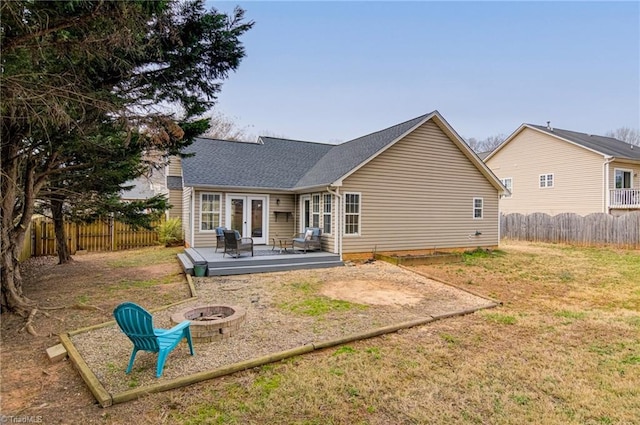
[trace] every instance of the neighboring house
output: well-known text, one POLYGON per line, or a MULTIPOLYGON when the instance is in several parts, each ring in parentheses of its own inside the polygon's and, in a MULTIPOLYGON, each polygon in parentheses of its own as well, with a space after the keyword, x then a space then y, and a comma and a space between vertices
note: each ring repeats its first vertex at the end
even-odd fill
MULTIPOLYGON (((179 158, 172 157, 171 162, 164 167, 158 168, 151 168, 146 174, 139 177, 126 183, 125 186, 133 186, 128 190, 120 192, 121 199, 126 200, 145 200, 157 195, 165 195, 169 203, 172 207, 166 213, 166 218, 182 218, 182 181, 179 158)), ((159 161, 158 155, 151 158, 159 161)))
POLYGON ((582 133, 529 124, 523 124, 484 159, 485 163, 512 193, 501 200, 500 207, 502 213, 520 213, 525 214, 541 212, 553 215, 570 212, 582 215, 601 212, 617 215, 640 208, 640 146, 634 146, 613 138, 582 133))
POLYGON ((144 200, 160 194, 168 195, 168 190, 166 182, 165 169, 151 169, 148 173, 126 183, 125 186, 131 186, 131 188, 120 193, 120 198, 124 200, 144 200))
POLYGON ((174 159, 168 169, 168 180, 176 183, 170 186, 170 202, 182 213, 186 243, 194 247, 210 247, 216 244, 215 228, 221 226, 237 230, 244 236, 253 237, 255 244, 270 244, 273 238, 288 238, 307 227, 322 228, 322 250, 334 253, 364 253, 394 251, 494 247, 499 244, 499 197, 505 188, 438 112, 430 113, 374 133, 337 145, 262 137, 255 143, 197 139, 185 152, 188 156, 174 159), (182 202, 173 202, 181 196, 182 202))

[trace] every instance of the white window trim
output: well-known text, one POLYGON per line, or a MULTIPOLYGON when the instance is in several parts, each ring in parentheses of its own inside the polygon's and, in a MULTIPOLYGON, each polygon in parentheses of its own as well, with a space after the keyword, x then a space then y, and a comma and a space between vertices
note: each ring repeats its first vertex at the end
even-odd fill
MULTIPOLYGON (((203 233, 215 233, 215 227, 219 227, 221 225, 222 215, 222 194, 215 192, 200 192, 199 215, 199 227, 198 232, 203 233), (214 229, 208 230, 203 230, 202 227, 203 219, 202 221, 203 209, 202 207, 203 203, 203 197, 206 195, 217 195, 219 198, 218 223, 214 225, 214 229)), ((211 212, 215 214, 215 210, 211 212)))
POLYGON ((321 214, 323 235, 331 235, 331 232, 324 232, 325 226, 325 220, 328 215, 329 219, 329 226, 331 230, 334 227, 332 222, 333 214, 333 196, 329 193, 322 193, 322 208, 321 206, 322 211, 321 214), (331 208, 328 214, 325 210, 325 204, 326 206, 325 200, 328 196, 331 201, 331 208))
POLYGON ((322 194, 317 193, 313 193, 311 196, 310 209, 311 207, 310 216, 310 223, 311 227, 317 227, 314 224, 314 217, 317 216, 318 228, 322 228, 321 222, 322 214, 322 194), (316 196, 318 200, 317 205, 315 202, 316 196), (317 213, 315 210, 316 204, 318 208, 317 213))
POLYGON ((484 201, 482 197, 475 197, 473 198, 472 209, 472 218, 475 220, 482 220, 484 217, 484 201), (480 213, 480 217, 476 217, 475 213, 477 208, 476 205, 476 201, 478 200, 482 201, 481 202, 480 213))
POLYGON ((344 211, 343 216, 344 214, 343 225, 343 237, 358 237, 362 235, 362 196, 361 192, 346 192, 343 194, 344 202, 344 208, 343 206, 344 211), (358 233, 347 233, 346 229, 347 223, 346 219, 347 215, 356 215, 351 213, 347 214, 346 210, 347 200, 347 195, 358 195, 359 204, 359 212, 357 213, 358 219, 358 233))
POLYGON ((634 175, 634 171, 633 169, 615 168, 614 167, 613 178, 613 189, 618 189, 615 187, 616 183, 616 171, 627 172, 630 174, 630 188, 634 188, 634 183, 633 179, 634 175))
POLYGON ((504 186, 509 190, 509 194, 506 194, 502 197, 505 198, 511 198, 513 193, 513 177, 506 177, 501 179, 500 179, 504 186), (510 180, 511 182, 511 188, 507 187, 507 186, 505 183, 506 180, 510 180))
POLYGON ((538 180, 539 189, 547 189, 554 188, 555 186, 555 177, 554 173, 545 173, 539 175, 538 180), (545 186, 540 186, 541 180, 540 182, 540 177, 544 177, 543 176, 545 177, 545 186), (551 176, 552 184, 550 187, 548 184, 548 176, 551 176))

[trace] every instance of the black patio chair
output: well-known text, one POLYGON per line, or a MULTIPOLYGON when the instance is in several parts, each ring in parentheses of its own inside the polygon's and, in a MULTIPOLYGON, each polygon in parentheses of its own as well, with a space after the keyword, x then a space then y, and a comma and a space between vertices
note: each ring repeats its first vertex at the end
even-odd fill
POLYGON ((242 238, 238 232, 233 230, 223 230, 224 237, 225 243, 223 257, 228 253, 236 258, 240 257, 240 252, 244 251, 251 252, 252 258, 254 254, 253 249, 253 238, 242 238))

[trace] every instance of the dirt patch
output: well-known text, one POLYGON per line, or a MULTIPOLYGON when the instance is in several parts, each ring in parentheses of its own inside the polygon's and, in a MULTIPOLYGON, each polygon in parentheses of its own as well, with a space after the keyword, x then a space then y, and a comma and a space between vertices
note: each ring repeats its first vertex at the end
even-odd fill
POLYGON ((321 293, 326 296, 336 299, 340 299, 353 302, 374 305, 414 305, 418 303, 423 299, 422 295, 407 290, 398 285, 394 285, 384 281, 372 281, 354 280, 352 281, 336 281, 327 283, 322 289, 321 293))

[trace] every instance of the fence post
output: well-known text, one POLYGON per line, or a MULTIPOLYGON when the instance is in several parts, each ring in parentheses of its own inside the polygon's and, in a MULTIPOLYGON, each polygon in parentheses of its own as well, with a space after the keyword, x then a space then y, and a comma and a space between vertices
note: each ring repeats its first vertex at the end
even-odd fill
POLYGON ((111 239, 111 250, 113 251, 117 250, 116 249, 115 220, 114 221, 113 217, 109 217, 109 228, 111 239))

